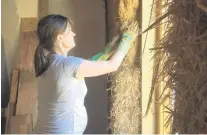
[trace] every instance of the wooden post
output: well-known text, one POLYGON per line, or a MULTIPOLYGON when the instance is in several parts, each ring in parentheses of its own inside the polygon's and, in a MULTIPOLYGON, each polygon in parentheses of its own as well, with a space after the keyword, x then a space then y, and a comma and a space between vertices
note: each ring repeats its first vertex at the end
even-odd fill
POLYGON ((17 69, 13 69, 12 75, 11 88, 10 93, 10 97, 8 106, 6 110, 6 122, 5 129, 5 133, 9 133, 10 121, 10 119, 13 115, 14 117, 15 112, 15 108, 17 100, 18 89, 19 79, 19 70, 17 69))
POLYGON ((38 0, 38 19, 40 19, 45 16, 48 15, 49 9, 49 5, 48 7, 49 3, 49 0, 38 0))

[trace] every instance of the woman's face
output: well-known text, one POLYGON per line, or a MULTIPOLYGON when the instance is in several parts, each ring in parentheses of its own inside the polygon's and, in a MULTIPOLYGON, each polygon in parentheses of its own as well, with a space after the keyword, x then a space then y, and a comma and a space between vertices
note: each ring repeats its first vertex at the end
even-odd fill
POLYGON ((75 43, 74 39, 75 33, 72 31, 70 26, 68 22, 68 24, 66 30, 63 34, 63 36, 62 43, 64 48, 69 49, 73 49, 71 48, 75 47, 75 43))

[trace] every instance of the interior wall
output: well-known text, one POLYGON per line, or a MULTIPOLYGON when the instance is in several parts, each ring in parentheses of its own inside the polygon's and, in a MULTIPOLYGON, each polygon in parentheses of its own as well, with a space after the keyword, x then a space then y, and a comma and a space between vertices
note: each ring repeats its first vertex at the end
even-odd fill
POLYGON ((17 9, 17 13, 21 18, 26 17, 37 17, 38 11, 37 13, 38 7, 38 0, 14 0, 16 1, 17 9))
POLYGON ((1 70, 2 76, 1 86, 2 86, 1 90, 2 96, 1 94, 2 102, 2 108, 5 108, 7 105, 9 97, 10 77, 11 71, 12 73, 12 68, 16 66, 17 58, 19 50, 19 38, 20 22, 20 18, 25 17, 37 17, 37 5, 38 1, 36 0, 1 0, 2 8, 1 29, 2 27, 1 36, 2 38, 1 43, 2 55, 1 53, 2 60, 1 62, 2 66, 1 70))
MULTIPOLYGON (((71 55, 78 56, 86 59, 99 52, 103 50, 105 46, 106 40, 105 16, 105 4, 103 0, 49 0, 49 13, 56 13, 64 15, 71 19, 73 22, 72 30, 76 33, 75 41, 77 46, 68 54, 71 55)), ((85 101, 85 105, 87 110, 88 116, 88 124, 85 133, 89 134, 96 133, 102 134, 107 133, 108 123, 107 116, 108 118, 108 98, 106 90, 107 84, 106 76, 99 76, 101 77, 86 78, 86 83, 88 88, 88 92, 85 101)))
MULTIPOLYGON (((151 89, 151 84, 153 75, 153 71, 154 61, 152 58, 153 58, 154 52, 152 52, 151 53, 150 48, 153 48, 155 43, 156 37, 156 33, 155 29, 153 29, 142 35, 142 52, 144 48, 144 52, 142 56, 142 78, 141 82, 142 86, 141 90, 142 92, 142 111, 143 117, 145 113, 146 112, 149 99, 149 97, 151 89), (146 39, 146 43, 145 42, 146 39)), ((155 97, 153 95, 153 100, 149 113, 144 117, 142 119, 142 133, 145 134, 152 134, 156 133, 156 126, 158 121, 156 121, 155 109, 155 105, 154 101, 155 97)), ((150 20, 152 19, 151 16, 151 10, 153 2, 153 0, 149 0, 145 1, 143 0, 142 3, 142 31, 143 31, 147 28, 148 28, 150 20)))

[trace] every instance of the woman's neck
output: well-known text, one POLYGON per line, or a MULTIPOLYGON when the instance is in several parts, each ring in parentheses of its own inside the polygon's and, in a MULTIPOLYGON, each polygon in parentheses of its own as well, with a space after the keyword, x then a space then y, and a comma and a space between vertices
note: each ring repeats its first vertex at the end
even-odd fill
POLYGON ((67 57, 67 52, 69 51, 64 50, 66 49, 60 48, 54 48, 54 50, 56 53, 65 57, 67 57))

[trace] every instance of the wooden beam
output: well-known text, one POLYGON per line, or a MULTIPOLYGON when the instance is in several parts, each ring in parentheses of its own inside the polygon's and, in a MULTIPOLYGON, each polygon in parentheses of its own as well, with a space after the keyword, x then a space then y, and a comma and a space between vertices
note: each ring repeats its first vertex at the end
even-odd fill
POLYGON ((21 70, 30 71, 34 71, 34 56, 37 45, 37 39, 36 32, 34 31, 28 31, 26 32, 21 32, 20 35, 20 58, 18 68, 21 70))
POLYGON ((14 103, 16 103, 17 99, 18 86, 19 80, 19 69, 13 69, 12 76, 11 86, 10 95, 9 102, 14 103))
POLYGON ((37 117, 37 88, 36 81, 35 77, 34 72, 24 71, 20 71, 19 89, 18 94, 18 98, 16 108, 16 115, 31 114, 32 116, 33 122, 33 126, 35 125, 37 117))
POLYGON ((6 114, 6 121, 5 130, 5 134, 8 134, 10 132, 9 128, 11 123, 10 119, 13 115, 14 117, 15 109, 15 103, 9 103, 8 106, 6 114))
POLYGON ((21 18, 20 27, 20 32, 25 32, 36 31, 37 27, 37 20, 39 20, 35 17, 32 17, 28 18, 21 18))
POLYGON ((48 15, 49 10, 49 6, 47 5, 49 5, 49 1, 47 0, 39 0, 38 3, 38 19, 40 19, 45 16, 48 15))
POLYGON ((9 129, 10 129, 9 133, 12 134, 27 134, 32 131, 32 120, 31 115, 25 114, 27 115, 20 115, 12 116, 10 119, 10 123, 11 121, 10 125, 9 129))
POLYGON ((5 113, 6 118, 5 133, 9 133, 9 127, 11 123, 10 124, 10 119, 13 115, 14 117, 15 111, 15 107, 17 100, 18 87, 19 81, 19 69, 13 69, 12 76, 11 86, 10 95, 9 103, 5 113))
MULTIPOLYGON (((146 33, 142 34, 142 49, 141 47, 142 55, 142 62, 141 69, 142 75, 141 80, 142 106, 142 112, 143 116, 146 112, 146 110, 149 110, 148 115, 145 115, 146 116, 142 118, 142 133, 145 134, 155 134, 156 132, 156 122, 155 107, 155 103, 153 102, 155 98, 155 96, 153 93, 152 98, 152 103, 150 108, 148 108, 148 103, 150 99, 149 96, 151 93, 151 81, 153 77, 153 70, 152 70, 154 66, 154 59, 152 59, 154 55, 154 52, 149 51, 150 48, 153 48, 153 46, 155 43, 155 29, 152 29, 146 33)), ((151 9, 153 4, 153 0, 142 0, 142 30, 148 28, 150 20, 152 19, 151 16, 151 9)), ((154 11, 153 14, 154 16, 154 11)))
MULTIPOLYGON (((168 111, 165 107, 166 106, 170 108, 169 103, 170 105, 172 101, 169 99, 168 99, 161 105, 156 105, 156 132, 154 133, 159 134, 170 134, 171 126, 172 128, 171 122, 170 125, 167 127, 165 126, 169 116, 169 115, 170 114, 165 112, 168 111)), ((162 6, 163 0, 156 0, 155 9, 155 15, 157 19, 164 13, 166 9, 165 10, 162 6)), ((162 24, 155 28, 155 33, 156 37, 155 42, 158 43, 162 38, 165 31, 164 30, 164 25, 166 25, 167 24, 162 24)), ((155 97, 156 101, 160 101, 161 95, 165 86, 166 85, 164 81, 163 81, 159 83, 159 87, 158 85, 156 92, 155 90, 155 97)), ((159 60, 159 56, 155 57, 155 62, 156 64, 159 60)), ((166 91, 162 94, 166 95, 169 94, 168 91, 166 91)), ((165 22, 165 20, 164 20, 159 23, 165 22)), ((162 61, 160 64, 162 65, 162 61)))
MULTIPOLYGON (((158 105, 156 105, 155 108, 156 109, 155 112, 156 117, 155 118, 156 123, 155 126, 156 130, 155 133, 158 134, 163 134, 164 132, 164 125, 163 121, 164 122, 163 118, 162 107, 158 105)), ((156 0, 155 9, 155 14, 157 20, 161 14, 161 10, 162 0, 156 0)), ((158 43, 160 40, 162 36, 161 33, 161 28, 163 27, 159 26, 155 28, 155 43, 158 43)), ((159 86, 155 91, 155 100, 158 101, 160 97, 161 93, 161 82, 159 86)), ((154 58, 155 63, 157 63, 159 58, 158 56, 154 58)), ((157 72, 155 67, 153 73, 153 74, 157 72)))

